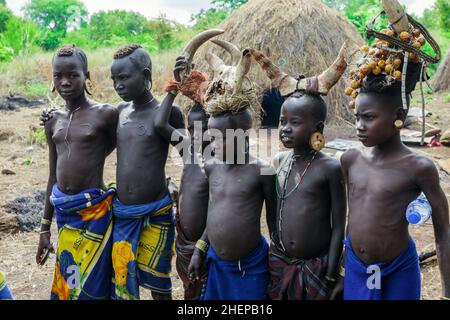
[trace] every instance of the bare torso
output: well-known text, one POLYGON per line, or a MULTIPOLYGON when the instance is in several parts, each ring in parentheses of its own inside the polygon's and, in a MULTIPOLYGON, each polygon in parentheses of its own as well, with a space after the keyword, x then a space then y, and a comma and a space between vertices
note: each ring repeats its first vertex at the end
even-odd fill
POLYGON ((378 262, 390 262, 400 255, 407 247, 409 239, 408 225, 405 214, 408 205, 421 193, 414 179, 415 175, 414 171, 417 163, 421 157, 404 148, 397 156, 385 161, 375 161, 369 150, 362 151, 350 150, 346 156, 350 165, 344 165, 344 169, 349 173, 347 178, 349 198, 349 220, 348 228, 353 249, 358 257, 367 264, 378 262))
POLYGON ((264 201, 263 187, 261 181, 261 166, 258 162, 254 164, 236 165, 216 164, 208 165, 207 170, 209 178, 210 194, 207 224, 208 239, 216 252, 222 259, 230 261, 235 261, 245 257, 257 248, 261 240, 260 223, 261 212, 264 201))
POLYGON ((70 121, 70 115, 68 111, 57 111, 52 119, 49 123, 51 126, 51 137, 55 145, 57 154, 56 165, 56 178, 58 185, 62 192, 69 194, 75 194, 89 188, 103 188, 103 169, 106 157, 112 150, 113 138, 110 133, 115 133, 113 129, 116 125, 117 117, 113 115, 115 111, 112 106, 96 104, 92 104, 89 108, 76 111, 72 113, 72 121, 70 121))
MULTIPOLYGON (((126 204, 142 204, 160 200, 168 193, 166 184, 165 167, 169 149, 169 145, 161 135, 156 130, 154 124, 154 117, 159 103, 154 102, 150 105, 142 108, 134 108, 131 103, 119 106, 119 123, 117 127, 117 174, 118 194, 120 201, 126 204)), ((171 117, 178 127, 184 127, 182 116, 179 120, 181 113, 178 109, 172 112, 172 116, 177 112, 178 117, 171 117)))
MULTIPOLYGON (((309 259, 328 253, 331 237, 331 198, 328 180, 328 175, 333 174, 333 169, 341 165, 335 160, 319 153, 311 165, 297 189, 288 198, 284 200, 281 223, 281 234, 282 242, 289 256, 301 259, 309 259)), ((299 179, 312 157, 304 159, 298 159, 293 162, 292 170, 287 183, 286 194, 293 190, 299 179)), ((278 198, 277 219, 277 232, 280 236, 280 212, 281 200, 278 198)), ((283 189, 278 186, 278 192, 281 196, 283 189)), ((287 153, 282 156, 284 158, 289 155, 287 153)))
POLYGON ((180 185, 179 204, 179 217, 181 227, 186 237, 191 241, 197 241, 202 235, 206 226, 208 206, 209 190, 208 180, 204 171, 199 164, 192 163, 184 166, 180 185))

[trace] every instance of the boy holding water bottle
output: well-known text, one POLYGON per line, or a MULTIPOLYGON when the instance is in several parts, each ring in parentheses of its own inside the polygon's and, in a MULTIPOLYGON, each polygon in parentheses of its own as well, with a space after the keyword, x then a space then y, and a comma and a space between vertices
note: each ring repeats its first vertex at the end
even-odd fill
POLYGON ((406 216, 408 205, 423 192, 431 206, 437 254, 442 281, 442 293, 444 297, 450 297, 450 234, 448 205, 446 197, 439 183, 439 175, 433 161, 410 150, 401 142, 400 133, 408 111, 411 93, 420 79, 422 64, 409 62, 404 86, 405 94, 402 99, 402 82, 397 80, 386 83, 386 75, 367 74, 361 81, 361 86, 356 100, 357 136, 367 149, 361 150, 349 150, 340 158, 348 188, 348 201, 349 207, 348 234, 345 243, 345 268, 341 273, 345 278, 340 284, 344 286, 344 300, 420 300, 421 279, 418 255, 414 242, 409 234, 406 216))

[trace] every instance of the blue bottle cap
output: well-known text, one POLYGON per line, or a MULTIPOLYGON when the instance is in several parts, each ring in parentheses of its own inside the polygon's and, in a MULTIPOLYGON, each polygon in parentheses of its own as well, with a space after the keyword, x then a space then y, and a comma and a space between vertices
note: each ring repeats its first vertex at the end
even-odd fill
POLYGON ((413 224, 418 224, 420 222, 421 218, 420 214, 416 212, 411 212, 407 217, 407 219, 409 223, 415 225, 413 224))

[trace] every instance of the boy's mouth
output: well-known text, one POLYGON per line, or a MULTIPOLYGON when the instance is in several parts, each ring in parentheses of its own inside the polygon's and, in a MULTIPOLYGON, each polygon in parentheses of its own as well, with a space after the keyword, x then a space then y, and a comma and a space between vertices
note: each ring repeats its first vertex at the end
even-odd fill
POLYGON ((367 135, 357 134, 358 139, 362 142, 364 142, 368 140, 368 136, 367 135))
POLYGON ((281 141, 284 143, 288 143, 293 141, 294 140, 290 137, 286 136, 281 136, 281 141))

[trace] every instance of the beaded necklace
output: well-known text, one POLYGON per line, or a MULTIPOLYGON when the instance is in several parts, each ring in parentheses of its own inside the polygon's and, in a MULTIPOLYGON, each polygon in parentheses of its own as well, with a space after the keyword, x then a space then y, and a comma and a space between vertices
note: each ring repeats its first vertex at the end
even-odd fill
POLYGON ((284 181, 283 188, 283 192, 280 196, 278 188, 279 182, 278 176, 280 172, 277 172, 276 177, 276 190, 278 198, 281 200, 280 206, 279 219, 279 238, 280 244, 284 251, 286 251, 285 247, 282 240, 282 221, 283 215, 284 201, 296 191, 300 185, 306 173, 315 159, 318 152, 314 152, 314 154, 312 158, 307 165, 301 175, 298 181, 291 191, 290 190, 286 196, 286 190, 288 181, 292 170, 293 164, 296 159, 300 157, 300 156, 294 154, 290 155, 290 161, 287 173, 284 181))

